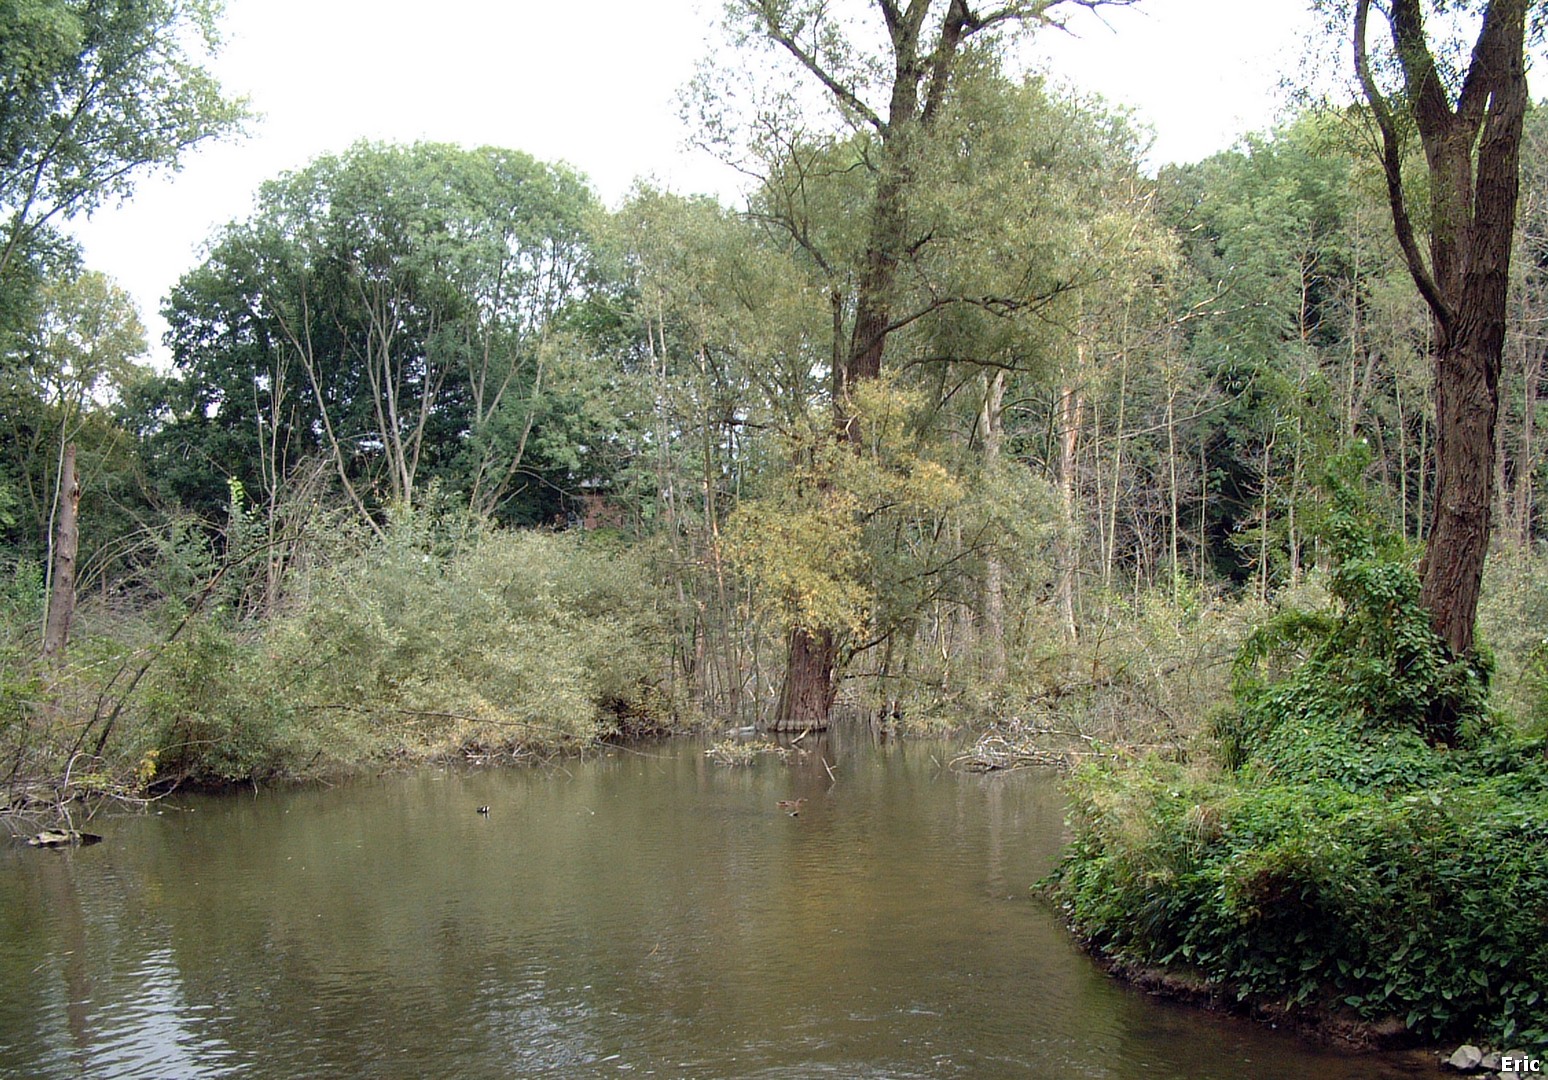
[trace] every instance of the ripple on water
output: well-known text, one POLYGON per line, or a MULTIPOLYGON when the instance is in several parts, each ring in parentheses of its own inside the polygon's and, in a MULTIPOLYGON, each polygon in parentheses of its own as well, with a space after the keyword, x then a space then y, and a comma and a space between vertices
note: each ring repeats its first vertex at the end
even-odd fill
POLYGON ((1379 1075, 1382 1066, 1324 1055, 1256 1028, 1165 1006, 1106 980, 1071 944, 1055 913, 1027 896, 1062 842, 1062 799, 1047 776, 968 777, 940 768, 951 752, 918 744, 883 748, 838 737, 825 750, 833 774, 811 762, 730 770, 711 767, 692 741, 543 771, 428 772, 334 789, 195 801, 196 813, 121 822, 109 842, 63 860, 17 862, 0 876, 0 984, 16 991, 0 1003, 0 1075, 54 1078, 203 1077, 605 1077, 1145 1077, 1149 1080, 1281 1080, 1379 1075), (790 798, 807 799, 796 819, 776 807, 790 798))
POLYGON ((132 993, 115 993, 108 1003, 99 1006, 91 1000, 76 1003, 80 1029, 90 1040, 68 1054, 86 1076, 120 1078, 124 1080, 160 1080, 167 1077, 185 1077, 194 1080, 242 1075, 246 1070, 238 1054, 210 1029, 217 1012, 214 1005, 189 1001, 170 950, 149 951, 138 964, 114 977, 114 982, 134 987, 132 993))

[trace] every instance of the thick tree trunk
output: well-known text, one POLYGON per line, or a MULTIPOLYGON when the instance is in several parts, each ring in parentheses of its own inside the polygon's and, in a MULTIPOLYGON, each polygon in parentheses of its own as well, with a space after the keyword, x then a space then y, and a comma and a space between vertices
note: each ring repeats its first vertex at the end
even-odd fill
MULTIPOLYGON (((1453 102, 1428 45, 1421 0, 1394 0, 1384 11, 1403 78, 1405 104, 1424 147, 1429 183, 1429 251, 1427 260, 1416 239, 1403 180, 1398 119, 1377 83, 1367 52, 1366 31, 1372 0, 1357 0, 1354 16, 1355 66, 1381 135, 1383 164, 1396 235, 1415 285, 1433 315, 1436 402, 1435 489, 1422 573, 1422 600, 1431 613, 1433 627, 1455 657, 1471 653, 1480 581, 1488 545, 1495 480, 1496 430, 1510 263, 1519 185, 1519 157, 1527 95, 1523 62, 1527 0, 1489 0, 1467 73, 1453 102)), ((1451 742, 1457 733, 1442 724, 1438 737, 1451 742)))
POLYGON ((43 645, 43 657, 58 659, 62 658, 68 642, 75 609, 76 593, 76 563, 78 548, 78 514, 80 494, 76 465, 76 449, 73 443, 65 447, 60 477, 60 496, 54 543, 51 579, 43 645))
MULTIPOLYGON (((1478 597, 1490 533, 1495 480, 1496 434, 1507 307, 1509 266, 1519 183, 1517 154, 1522 118, 1519 110, 1513 117, 1514 145, 1506 149, 1496 144, 1512 139, 1511 133, 1486 130, 1478 160, 1471 219, 1463 230, 1466 262, 1441 279, 1445 296, 1453 297, 1446 321, 1437 320, 1435 483, 1430 532, 1422 568, 1422 601, 1431 612, 1434 628, 1457 657, 1472 651, 1478 597)), ((1471 161, 1463 150, 1451 167, 1456 172, 1471 176, 1471 161)), ((1499 126, 1511 127, 1511 116, 1498 121, 1499 126)), ((1507 102, 1496 107, 1509 112, 1507 102)))
POLYGON ((767 726, 771 732, 797 732, 805 730, 826 730, 831 709, 837 691, 837 681, 835 677, 837 653, 833 633, 827 630, 813 632, 798 626, 789 633, 786 675, 774 716, 767 726))
POLYGON ((1474 624, 1490 530, 1496 472, 1496 428, 1499 404, 1500 350, 1486 338, 1477 338, 1436 357, 1436 395, 1435 496, 1432 503, 1429 537, 1421 570, 1422 583, 1421 600, 1431 613, 1435 630, 1459 657, 1473 648, 1474 624))

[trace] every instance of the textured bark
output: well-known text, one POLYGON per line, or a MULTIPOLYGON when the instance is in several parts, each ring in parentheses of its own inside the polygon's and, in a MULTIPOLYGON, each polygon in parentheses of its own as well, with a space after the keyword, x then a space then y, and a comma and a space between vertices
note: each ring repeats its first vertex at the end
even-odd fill
POLYGON ((768 726, 769 730, 779 732, 826 729, 837 690, 836 669, 837 656, 833 632, 826 630, 812 631, 796 626, 789 634, 786 676, 774 716, 768 726))
POLYGON ((1436 421, 1435 481, 1426 551, 1421 568, 1422 600, 1432 615, 1432 625, 1456 657, 1472 651, 1478 597, 1490 532, 1495 480, 1496 435, 1508 281, 1519 181, 1519 156, 1527 97, 1524 56, 1526 0, 1489 0, 1470 65, 1454 107, 1439 76, 1426 38, 1421 0, 1392 0, 1388 17, 1396 55, 1404 78, 1406 105, 1422 140, 1429 176, 1429 260, 1415 240, 1402 181, 1399 124, 1375 80, 1367 53, 1366 30, 1371 0, 1357 0, 1354 23, 1356 68, 1382 137, 1383 163, 1396 234, 1414 283, 1430 309, 1434 325, 1436 421))
POLYGON ((76 604, 76 564, 79 537, 78 516, 80 493, 76 465, 76 449, 73 443, 65 446, 60 477, 60 496, 54 543, 51 580, 42 654, 48 658, 61 659, 67 646, 76 604))

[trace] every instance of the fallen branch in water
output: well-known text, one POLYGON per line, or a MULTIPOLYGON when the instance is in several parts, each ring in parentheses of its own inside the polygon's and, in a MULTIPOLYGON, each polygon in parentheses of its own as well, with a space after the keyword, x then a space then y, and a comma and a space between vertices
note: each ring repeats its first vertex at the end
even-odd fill
POLYGON ((975 772, 1001 771, 1030 767, 1069 769, 1073 764, 1070 750, 1051 750, 1033 745, 1029 742, 1014 741, 996 733, 984 735, 967 751, 953 758, 950 763, 952 768, 975 772))

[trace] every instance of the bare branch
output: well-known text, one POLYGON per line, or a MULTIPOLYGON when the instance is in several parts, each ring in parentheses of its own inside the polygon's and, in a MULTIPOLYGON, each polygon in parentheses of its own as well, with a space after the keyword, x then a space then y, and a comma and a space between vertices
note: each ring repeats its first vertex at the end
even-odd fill
POLYGON ((837 79, 815 56, 796 41, 793 33, 782 24, 767 0, 746 0, 749 8, 761 21, 768 36, 782 47, 825 86, 841 103, 882 134, 888 131, 888 124, 852 90, 837 79))
POLYGON ((1370 66, 1367 43, 1367 34, 1370 0, 1357 0, 1354 18, 1355 69, 1377 124, 1381 137, 1382 161, 1388 196, 1394 219, 1395 234, 1416 287, 1441 326, 1449 329, 1453 315, 1441 296, 1417 243, 1402 183, 1401 146, 1391 109, 1375 80, 1370 66))

